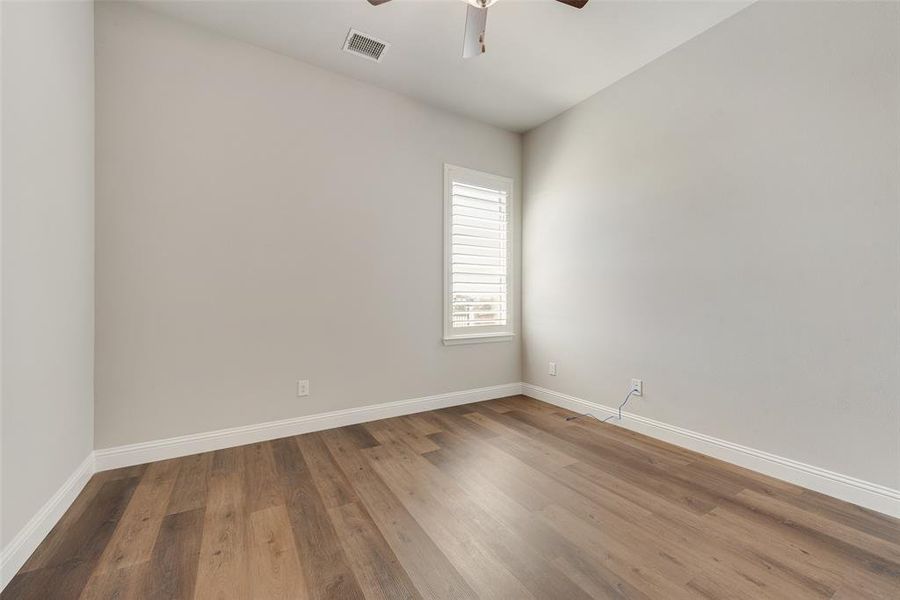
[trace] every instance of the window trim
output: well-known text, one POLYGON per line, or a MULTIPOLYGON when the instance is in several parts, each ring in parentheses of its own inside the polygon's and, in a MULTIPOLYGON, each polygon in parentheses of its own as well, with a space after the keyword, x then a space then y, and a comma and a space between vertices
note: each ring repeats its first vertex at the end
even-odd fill
POLYGON ((443 309, 442 315, 443 325, 443 345, 449 345, 511 341, 516 335, 515 326, 517 313, 516 298, 515 260, 518 240, 515 227, 517 206, 513 178, 506 177, 445 163, 444 168, 444 233, 443 237, 444 245, 443 260, 444 264, 443 309), (466 182, 487 187, 496 186, 507 191, 508 234, 507 279, 507 326, 461 328, 454 331, 451 324, 452 252, 452 183, 454 176, 466 182))

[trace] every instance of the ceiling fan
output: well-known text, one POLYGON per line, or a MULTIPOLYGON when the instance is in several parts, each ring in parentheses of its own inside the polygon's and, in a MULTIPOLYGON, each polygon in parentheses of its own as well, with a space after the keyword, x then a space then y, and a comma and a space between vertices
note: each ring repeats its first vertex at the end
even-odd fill
MULTIPOLYGON (((463 51, 463 58, 470 58, 485 53, 485 34, 487 9, 499 0, 463 0, 468 3, 463 51)), ((564 4, 580 9, 586 5, 589 0, 555 0, 564 4)), ((377 6, 385 3, 390 0, 367 0, 370 4, 377 6)))

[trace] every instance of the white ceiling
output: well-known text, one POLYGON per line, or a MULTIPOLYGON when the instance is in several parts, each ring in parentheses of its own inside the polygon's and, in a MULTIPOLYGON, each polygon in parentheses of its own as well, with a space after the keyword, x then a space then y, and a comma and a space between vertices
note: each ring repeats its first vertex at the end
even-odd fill
POLYGON ((592 0, 580 11, 552 0, 501 0, 488 10, 487 54, 466 61, 461 55, 466 9, 465 0, 395 0, 376 7, 363 0, 300 0, 276 2, 269 0, 145 1, 148 8, 351 77, 422 100, 427 103, 514 131, 526 131, 567 109, 749 5, 753 0, 657 1, 638 0, 624 1, 592 0), (359 58, 340 50, 351 27, 392 43, 381 64, 359 58))

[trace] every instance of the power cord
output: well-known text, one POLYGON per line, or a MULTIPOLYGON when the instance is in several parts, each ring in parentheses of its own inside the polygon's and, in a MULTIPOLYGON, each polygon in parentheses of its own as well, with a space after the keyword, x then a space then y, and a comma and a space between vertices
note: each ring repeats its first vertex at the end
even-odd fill
POLYGON ((613 415, 601 420, 590 413, 585 413, 581 415, 566 417, 566 421, 571 421, 583 416, 587 416, 604 423, 614 418, 621 422, 622 416, 622 409, 628 402, 631 396, 635 394, 637 390, 631 389, 623 401, 618 407, 617 411, 617 415, 613 415))

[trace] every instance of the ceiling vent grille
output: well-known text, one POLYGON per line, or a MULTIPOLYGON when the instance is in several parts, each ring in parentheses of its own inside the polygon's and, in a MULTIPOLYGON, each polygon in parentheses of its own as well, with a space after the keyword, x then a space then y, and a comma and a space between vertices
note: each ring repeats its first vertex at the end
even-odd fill
POLYGON ((364 33, 351 29, 348 34, 343 47, 344 51, 377 62, 381 62, 383 56, 390 44, 364 33))

